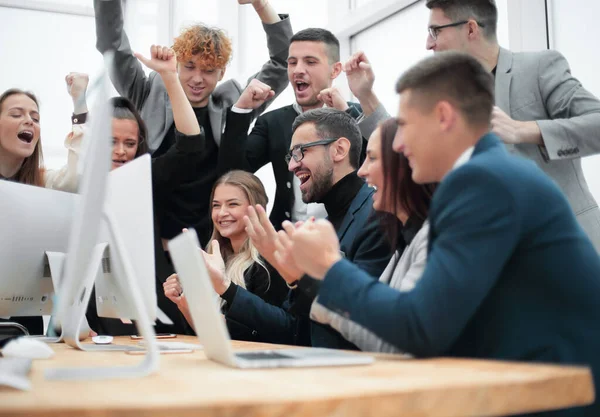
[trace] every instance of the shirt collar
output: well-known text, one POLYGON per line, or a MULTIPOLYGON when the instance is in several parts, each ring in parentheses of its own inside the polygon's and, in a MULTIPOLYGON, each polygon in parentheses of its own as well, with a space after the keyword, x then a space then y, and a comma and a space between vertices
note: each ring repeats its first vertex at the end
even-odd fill
POLYGON ((472 155, 474 150, 474 146, 471 146, 464 151, 455 162, 451 171, 456 169, 463 165, 469 161, 472 155))
MULTIPOLYGON (((293 108, 297 113, 299 115, 303 113, 302 107, 295 101, 292 105, 293 108)), ((326 105, 324 103, 322 107, 326 107, 326 105)))

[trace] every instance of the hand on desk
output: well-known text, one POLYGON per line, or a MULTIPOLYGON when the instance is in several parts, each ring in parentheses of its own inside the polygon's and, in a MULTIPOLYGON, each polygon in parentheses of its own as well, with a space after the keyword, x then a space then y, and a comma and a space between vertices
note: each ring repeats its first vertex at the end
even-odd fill
POLYGON ((315 222, 307 222, 299 226, 295 227, 289 222, 284 222, 284 231, 279 232, 280 237, 276 256, 279 262, 293 261, 297 268, 301 269, 311 276, 317 279, 323 279, 328 270, 338 261, 342 258, 340 254, 339 242, 335 230, 330 222, 323 220, 319 220, 315 222))

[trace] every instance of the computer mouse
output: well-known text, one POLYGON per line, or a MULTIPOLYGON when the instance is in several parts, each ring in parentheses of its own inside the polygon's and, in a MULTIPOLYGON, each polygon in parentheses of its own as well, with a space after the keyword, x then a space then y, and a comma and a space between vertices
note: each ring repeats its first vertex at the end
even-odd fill
POLYGON ((41 341, 24 337, 19 337, 8 342, 2 349, 2 355, 5 357, 10 357, 32 359, 48 359, 54 356, 54 351, 49 345, 41 341))
POLYGON ((94 336, 92 337, 92 341, 96 344, 108 344, 112 343, 113 339, 113 337, 112 336, 102 335, 97 335, 99 336, 94 336))

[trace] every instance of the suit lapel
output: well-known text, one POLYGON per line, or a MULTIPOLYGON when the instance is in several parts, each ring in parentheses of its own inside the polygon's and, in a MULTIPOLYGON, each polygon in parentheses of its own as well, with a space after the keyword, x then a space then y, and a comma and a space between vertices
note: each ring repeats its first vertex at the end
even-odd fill
POLYGON ((209 119, 215 143, 219 146, 223 130, 224 130, 224 124, 222 119, 223 109, 215 105, 211 96, 209 100, 208 107, 209 119))
POLYGON ((338 240, 341 242, 354 220, 355 214, 362 206, 367 198, 371 195, 372 190, 370 190, 366 182, 360 189, 353 201, 348 211, 344 217, 344 219, 340 227, 337 232, 338 240))
POLYGON ((496 105, 508 115, 511 116, 510 105, 510 89, 512 77, 511 69, 512 71, 513 53, 500 47, 497 68, 496 67, 495 86, 495 99, 496 105))

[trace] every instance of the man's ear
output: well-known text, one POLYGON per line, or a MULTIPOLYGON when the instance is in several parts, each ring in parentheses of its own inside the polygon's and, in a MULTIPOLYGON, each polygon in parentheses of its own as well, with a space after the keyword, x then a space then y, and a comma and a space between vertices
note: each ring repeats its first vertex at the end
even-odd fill
POLYGON ((449 131, 454 125, 456 123, 456 119, 458 115, 457 110, 452 104, 447 101, 439 101, 433 110, 440 129, 445 132, 449 131))
POLYGON ((218 71, 220 71, 220 75, 219 76, 218 81, 221 81, 223 78, 225 74, 226 70, 226 68, 222 68, 218 71))
POLYGON ((332 66, 331 79, 332 80, 336 79, 341 73, 342 71, 342 63, 340 62, 337 62, 332 66))
POLYGON ((346 137, 341 137, 335 142, 330 145, 330 153, 331 157, 334 162, 340 162, 344 160, 344 159, 348 157, 351 145, 350 141, 346 137))

